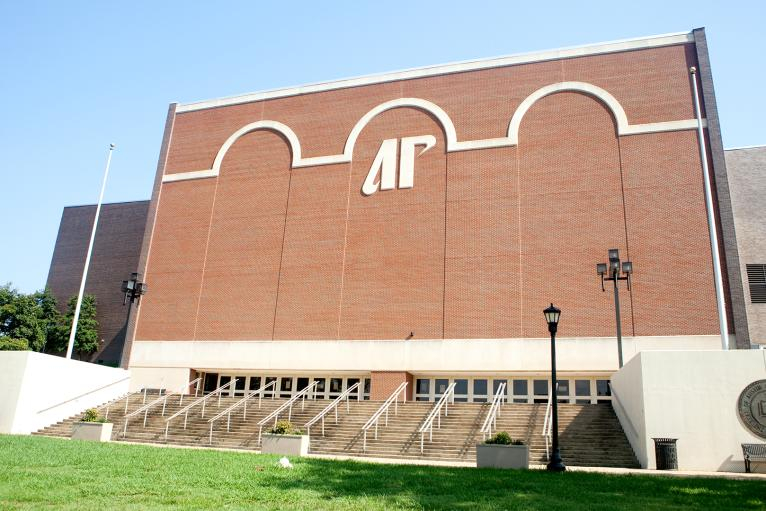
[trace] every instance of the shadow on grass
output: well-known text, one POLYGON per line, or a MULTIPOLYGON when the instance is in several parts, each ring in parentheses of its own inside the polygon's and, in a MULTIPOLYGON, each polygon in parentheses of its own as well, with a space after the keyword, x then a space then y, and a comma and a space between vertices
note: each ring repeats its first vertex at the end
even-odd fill
POLYGON ((325 498, 377 497, 392 504, 408 502, 422 508, 473 509, 680 509, 763 509, 766 504, 766 484, 759 481, 736 481, 723 479, 646 476, 616 476, 588 473, 573 473, 555 474, 542 471, 523 471, 402 465, 381 465, 349 461, 297 460, 294 477, 261 478, 259 484, 281 490, 291 489, 318 492, 325 498))

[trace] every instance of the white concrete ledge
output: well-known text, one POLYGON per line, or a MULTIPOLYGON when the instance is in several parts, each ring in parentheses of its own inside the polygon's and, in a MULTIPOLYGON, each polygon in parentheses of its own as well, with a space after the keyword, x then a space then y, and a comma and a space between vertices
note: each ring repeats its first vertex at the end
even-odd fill
MULTIPOLYGON (((417 373, 445 373, 520 372, 525 373, 550 371, 550 342, 548 338, 532 339, 517 339, 392 340, 292 340, 268 341, 163 341, 137 340, 133 342, 130 366, 132 370, 157 368, 172 369, 188 376, 188 369, 207 370, 242 370, 285 371, 291 374, 316 371, 331 372, 355 371, 407 371, 417 373)), ((557 342, 558 371, 583 374, 589 372, 610 373, 617 370, 617 351, 615 338, 559 338, 557 342)), ((626 362, 641 351, 666 350, 720 350, 720 337, 716 335, 657 337, 627 337, 623 339, 623 351, 626 362)))

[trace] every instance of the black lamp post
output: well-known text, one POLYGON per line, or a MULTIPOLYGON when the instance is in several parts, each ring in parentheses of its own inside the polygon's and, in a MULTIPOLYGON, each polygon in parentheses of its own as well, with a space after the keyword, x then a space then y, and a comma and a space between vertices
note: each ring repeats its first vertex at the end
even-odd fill
POLYGON ((619 368, 623 368, 623 358, 621 328, 620 306, 619 297, 619 289, 617 284, 619 280, 626 280, 628 289, 630 292, 630 280, 633 270, 632 261, 620 262, 619 253, 618 249, 609 249, 608 253, 609 263, 597 263, 597 273, 601 276, 602 291, 605 291, 604 284, 605 280, 614 282, 614 295, 617 335, 619 368), (621 268, 623 276, 619 276, 621 268), (609 277, 605 277, 608 272, 609 277))
POLYGON ((553 390, 552 394, 553 398, 552 407, 552 428, 553 432, 552 439, 552 454, 547 467, 547 471, 561 472, 567 470, 561 458, 559 447, 558 438, 557 388, 555 337, 560 316, 561 310, 552 304, 543 311, 551 337, 551 383, 553 390))

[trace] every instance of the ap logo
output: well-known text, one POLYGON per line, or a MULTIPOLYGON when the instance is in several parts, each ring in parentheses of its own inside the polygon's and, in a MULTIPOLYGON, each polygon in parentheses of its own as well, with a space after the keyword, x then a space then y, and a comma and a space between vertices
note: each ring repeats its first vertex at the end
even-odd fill
MULTIPOLYGON (((379 190, 392 190, 396 188, 397 160, 397 151, 398 139, 386 139, 382 143, 363 184, 362 189, 363 194, 369 196, 379 190)), ((436 139, 431 135, 401 138, 401 148, 399 162, 398 189, 413 188, 414 181, 415 146, 424 146, 417 155, 419 156, 436 145, 436 139)))

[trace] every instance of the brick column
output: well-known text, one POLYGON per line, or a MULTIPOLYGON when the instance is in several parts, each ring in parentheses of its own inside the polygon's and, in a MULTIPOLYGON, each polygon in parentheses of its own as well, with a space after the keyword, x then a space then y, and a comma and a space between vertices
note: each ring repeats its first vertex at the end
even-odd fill
POLYGON ((406 393, 407 400, 411 400, 413 395, 413 388, 414 382, 411 374, 403 371, 373 371, 371 374, 371 380, 370 399, 375 400, 382 401, 388 398, 402 382, 408 382, 406 393))

